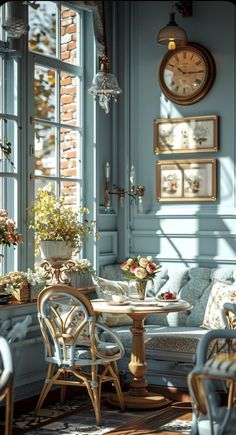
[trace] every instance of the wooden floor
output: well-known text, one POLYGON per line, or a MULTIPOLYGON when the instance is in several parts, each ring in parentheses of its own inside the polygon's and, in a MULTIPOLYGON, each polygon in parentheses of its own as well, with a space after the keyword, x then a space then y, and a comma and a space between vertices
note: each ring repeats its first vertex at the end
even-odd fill
MULTIPOLYGON (((150 410, 142 417, 138 417, 136 412, 134 414, 134 418, 128 423, 123 425, 121 424, 116 430, 106 433, 106 435, 153 435, 157 434, 168 435, 180 435, 186 434, 186 432, 166 431, 160 431, 160 427, 177 419, 191 422, 192 416, 192 409, 189 396, 187 392, 173 391, 166 391, 166 395, 171 400, 171 404, 160 410, 150 410)), ((14 416, 19 415, 23 412, 34 410, 37 399, 36 397, 16 403, 14 408, 14 416)), ((58 392, 52 391, 49 395, 47 400, 48 404, 58 401, 58 392)), ((73 390, 71 395, 73 399, 73 390)), ((156 392, 159 392, 156 388, 155 387, 156 392)), ((75 391, 78 395, 78 390, 75 391)), ((162 388, 160 392, 163 393, 162 388)))
POLYGON ((133 420, 128 424, 108 433, 105 435, 156 435, 154 434, 171 435, 177 434, 180 435, 187 432, 164 431, 160 431, 159 428, 163 425, 177 419, 191 422, 192 419, 191 404, 186 402, 184 403, 179 402, 175 402, 163 409, 158 411, 152 412, 148 415, 142 418, 137 418, 133 420))

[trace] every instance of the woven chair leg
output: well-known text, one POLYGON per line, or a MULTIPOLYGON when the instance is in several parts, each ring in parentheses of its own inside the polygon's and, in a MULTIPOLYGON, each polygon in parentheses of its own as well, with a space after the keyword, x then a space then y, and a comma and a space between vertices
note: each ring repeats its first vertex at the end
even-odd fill
POLYGON ((5 435, 11 435, 12 433, 13 412, 13 386, 10 386, 7 391, 6 396, 6 401, 5 420, 5 435))
POLYGON ((46 383, 46 381, 42 390, 36 406, 34 413, 36 416, 41 407, 44 401, 54 382, 58 375, 58 372, 52 379, 53 368, 54 368, 53 364, 49 364, 48 369, 46 380, 50 380, 46 383))
POLYGON ((94 408, 97 426, 101 424, 101 418, 100 399, 100 392, 99 394, 100 387, 98 383, 97 374, 97 368, 96 366, 92 366, 91 368, 92 382, 92 391, 94 402, 94 408))
MULTIPOLYGON (((61 387, 60 396, 60 403, 64 404, 65 400, 66 390, 66 385, 62 385, 61 387)), ((67 372, 64 372, 63 375, 63 380, 66 381, 67 379, 67 372)))

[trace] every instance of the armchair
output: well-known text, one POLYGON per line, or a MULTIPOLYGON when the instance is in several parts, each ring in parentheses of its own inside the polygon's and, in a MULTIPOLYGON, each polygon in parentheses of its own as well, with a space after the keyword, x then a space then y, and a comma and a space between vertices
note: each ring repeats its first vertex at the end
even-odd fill
POLYGON ((223 307, 222 314, 224 326, 229 329, 236 329, 236 304, 228 302, 223 305, 223 307))
POLYGON ((4 435, 11 435, 12 433, 13 406, 13 364, 11 350, 9 345, 7 341, 4 337, 0 336, 0 358, 2 361, 2 369, 0 377, 0 400, 6 399, 5 420, 5 430, 4 435))
POLYGON ((235 353, 233 348, 236 337, 236 331, 225 329, 218 330, 212 330, 206 333, 201 339, 197 348, 196 359, 196 364, 194 368, 188 375, 188 383, 189 389, 193 402, 193 421, 191 435, 232 435, 236 434, 236 409, 234 409, 234 405, 236 377, 236 362, 235 353))
POLYGON ((66 285, 53 285, 42 290, 38 298, 38 316, 45 347, 45 358, 48 364, 47 376, 35 410, 36 415, 48 393, 53 385, 61 385, 61 403, 64 399, 67 385, 86 387, 94 409, 97 424, 101 423, 100 401, 102 384, 107 381, 113 382, 118 396, 121 409, 124 410, 124 400, 120 385, 116 361, 124 356, 124 349, 122 343, 114 332, 106 326, 97 322, 93 308, 88 298, 76 289, 66 285), (108 333, 110 342, 103 343, 99 337, 104 330, 108 333))

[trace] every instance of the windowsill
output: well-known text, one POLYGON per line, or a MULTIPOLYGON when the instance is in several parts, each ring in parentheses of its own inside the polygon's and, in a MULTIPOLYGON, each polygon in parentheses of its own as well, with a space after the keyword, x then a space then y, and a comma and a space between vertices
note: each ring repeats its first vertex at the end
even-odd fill
MULTIPOLYGON (((12 308, 16 308, 17 306, 28 305, 33 305, 37 303, 37 299, 32 299, 34 300, 24 301, 23 302, 17 301, 11 301, 6 304, 0 304, 0 309, 6 308, 4 309, 12 308)), ((90 286, 88 287, 84 287, 77 290, 80 290, 84 295, 88 295, 95 291, 95 287, 94 286, 90 286)))

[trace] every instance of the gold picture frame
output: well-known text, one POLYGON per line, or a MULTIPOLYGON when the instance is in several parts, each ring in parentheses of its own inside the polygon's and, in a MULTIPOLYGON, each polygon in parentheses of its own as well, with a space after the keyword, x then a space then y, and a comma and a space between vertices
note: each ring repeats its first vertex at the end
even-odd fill
POLYGON ((171 202, 175 201, 179 202, 210 201, 216 201, 216 159, 190 159, 186 160, 166 160, 158 161, 156 165, 156 197, 158 202, 171 202))
POLYGON ((219 119, 217 115, 209 115, 207 116, 200 116, 180 118, 164 119, 154 119, 153 124, 153 151, 156 155, 160 154, 193 153, 214 152, 218 152, 218 129, 219 119))

